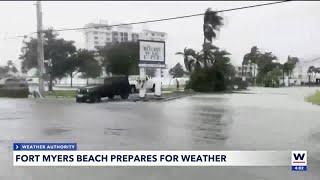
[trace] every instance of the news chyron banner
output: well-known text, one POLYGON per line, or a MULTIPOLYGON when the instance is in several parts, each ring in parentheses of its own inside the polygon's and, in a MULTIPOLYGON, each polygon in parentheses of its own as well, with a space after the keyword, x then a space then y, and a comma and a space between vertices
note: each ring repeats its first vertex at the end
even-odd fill
POLYGON ((307 151, 175 151, 121 151, 123 150, 115 151, 116 150, 108 151, 88 151, 78 150, 77 143, 13 143, 13 165, 16 166, 287 166, 294 171, 307 171, 307 151))

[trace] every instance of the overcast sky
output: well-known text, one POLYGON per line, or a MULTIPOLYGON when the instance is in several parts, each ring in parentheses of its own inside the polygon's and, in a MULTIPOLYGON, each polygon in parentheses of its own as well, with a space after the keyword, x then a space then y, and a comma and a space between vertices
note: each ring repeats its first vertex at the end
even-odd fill
MULTIPOLYGON (((231 53, 232 62, 236 65, 241 64, 244 54, 250 51, 251 46, 257 45, 261 50, 273 52, 282 61, 286 60, 288 55, 308 59, 320 56, 320 2, 298 2, 294 1, 285 3, 242 10, 222 13, 220 15, 224 17, 224 21, 225 25, 222 27, 217 39, 213 43, 221 48, 226 50, 231 53)), ((98 2, 86 2, 82 1, 78 2, 56 1, 58 2, 43 2, 43 21, 44 27, 52 27, 56 29, 64 28, 83 27, 86 23, 99 21, 99 19, 103 19, 107 20, 111 23, 140 21, 177 16, 201 13, 210 7, 214 10, 219 10, 237 7, 247 5, 260 4, 265 2, 254 1, 218 2, 209 1, 199 2, 170 2, 166 1, 162 2, 98 2)), ((5 64, 7 60, 12 60, 19 66, 21 61, 18 59, 22 45, 22 38, 13 38, 17 35, 21 35, 36 31, 36 11, 35 2, 30 1, 24 2, 8 2, 0 1, 0 65, 5 64)), ((203 39, 202 28, 203 16, 153 23, 142 26, 133 26, 137 30, 147 27, 151 30, 162 31, 168 33, 167 48, 167 61, 170 67, 179 62, 183 62, 183 58, 174 54, 175 52, 181 51, 186 47, 200 50, 203 39)), ((83 33, 78 31, 69 31, 67 32, 61 32, 60 36, 68 40, 74 40, 77 48, 84 48, 83 33)))

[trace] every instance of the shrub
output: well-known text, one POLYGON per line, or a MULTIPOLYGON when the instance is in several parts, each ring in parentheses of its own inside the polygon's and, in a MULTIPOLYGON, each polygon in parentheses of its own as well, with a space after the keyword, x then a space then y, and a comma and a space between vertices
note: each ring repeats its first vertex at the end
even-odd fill
POLYGON ((248 81, 243 81, 241 77, 238 77, 234 78, 234 80, 233 85, 238 87, 239 90, 247 89, 248 85, 248 81))
POLYGON ((204 68, 196 70, 191 73, 190 80, 187 84, 186 87, 187 88, 193 89, 195 91, 202 92, 206 92, 223 91, 228 89, 232 83, 231 78, 226 77, 225 69, 213 66, 209 68, 204 68))

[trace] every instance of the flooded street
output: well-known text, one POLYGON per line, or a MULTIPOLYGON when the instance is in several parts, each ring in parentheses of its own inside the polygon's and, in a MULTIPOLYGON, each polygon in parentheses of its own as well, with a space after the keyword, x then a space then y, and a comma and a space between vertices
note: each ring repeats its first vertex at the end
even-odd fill
POLYGON ((35 101, 31 99, 0 99, 0 179, 19 179, 30 180, 45 179, 49 180, 60 179, 75 179, 79 180, 100 179, 185 179, 270 180, 278 179, 285 180, 301 179, 314 180, 320 180, 320 106, 310 104, 304 101, 305 96, 314 92, 316 88, 278 88, 272 89, 254 88, 244 92, 231 94, 202 94, 166 102, 120 102, 89 104, 77 104, 71 101, 35 101), (79 150, 289 150, 308 150, 308 172, 291 172, 290 167, 148 167, 24 167, 12 167, 12 146, 12 142, 77 142, 79 150))

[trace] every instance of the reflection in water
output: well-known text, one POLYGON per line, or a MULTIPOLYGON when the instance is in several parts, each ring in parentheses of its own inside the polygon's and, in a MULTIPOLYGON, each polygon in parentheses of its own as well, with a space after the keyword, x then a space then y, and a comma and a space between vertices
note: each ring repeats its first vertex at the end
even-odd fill
POLYGON ((43 133, 44 131, 44 135, 45 134, 49 136, 59 135, 70 131, 72 130, 61 128, 57 128, 53 127, 55 128, 50 128, 44 129, 43 133))
POLYGON ((0 117, 0 121, 3 120, 7 121, 14 120, 19 120, 24 118, 18 117, 0 117))
POLYGON ((124 134, 125 132, 126 134, 127 129, 119 128, 105 128, 104 130, 104 134, 107 135, 112 135, 119 136, 124 134))
POLYGON ((227 139, 228 137, 228 132, 227 130, 229 125, 231 121, 231 116, 229 115, 227 110, 223 108, 212 107, 208 106, 196 106, 192 112, 192 118, 196 122, 195 126, 192 130, 193 132, 193 136, 196 137, 196 141, 217 141, 215 140, 223 141, 227 139))

